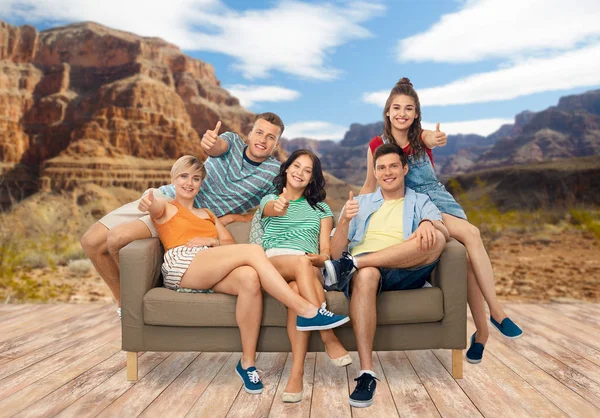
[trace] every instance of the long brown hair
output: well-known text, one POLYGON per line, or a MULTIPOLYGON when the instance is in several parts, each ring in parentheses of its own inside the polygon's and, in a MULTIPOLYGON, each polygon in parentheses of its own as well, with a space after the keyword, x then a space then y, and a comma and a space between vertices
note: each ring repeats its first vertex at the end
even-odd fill
POLYGON ((386 102, 383 113, 384 119, 384 135, 389 141, 394 143, 396 142, 392 133, 392 127, 390 119, 387 115, 390 109, 393 99, 399 95, 405 95, 411 97, 415 103, 415 110, 417 115, 409 129, 408 138, 412 151, 417 158, 421 158, 426 153, 424 144, 421 140, 422 127, 421 126, 421 115, 420 102, 417 94, 408 78, 402 77, 391 90, 386 102))
POLYGON ((320 160, 312 151, 305 149, 298 149, 291 154, 285 162, 281 164, 279 174, 275 177, 273 182, 278 194, 281 194, 287 183, 287 176, 286 171, 293 163, 297 159, 302 155, 306 155, 312 160, 313 166, 311 179, 304 191, 303 195, 313 209, 318 209, 323 212, 325 211, 317 204, 325 200, 326 196, 325 184, 326 184, 320 160))

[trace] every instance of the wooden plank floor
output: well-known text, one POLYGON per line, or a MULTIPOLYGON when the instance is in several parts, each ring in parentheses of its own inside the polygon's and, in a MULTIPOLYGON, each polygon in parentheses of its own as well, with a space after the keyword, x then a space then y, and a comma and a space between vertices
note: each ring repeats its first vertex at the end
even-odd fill
MULTIPOLYGON (((125 353, 120 351, 120 326, 113 307, 105 305, 0 305, 0 417, 136 417, 396 417, 464 417, 468 416, 507 417, 547 416, 600 417, 600 304, 575 303, 571 304, 506 304, 506 311, 525 329, 525 336, 516 340, 505 339, 492 329, 482 364, 474 365, 464 362, 464 379, 454 380, 451 375, 451 352, 447 350, 399 351, 373 353, 374 369, 380 379, 373 407, 355 410, 348 405, 348 397, 359 369, 357 353, 351 353, 354 363, 346 368, 334 368, 323 353, 309 353, 306 359, 303 402, 296 404, 284 404, 280 401, 291 367, 291 355, 287 353, 259 353, 256 364, 261 371, 266 390, 260 395, 249 395, 243 391, 240 380, 233 371, 241 353, 140 353, 138 382, 126 382, 125 353)), ((473 322, 468 320, 468 337, 474 330, 473 322)))

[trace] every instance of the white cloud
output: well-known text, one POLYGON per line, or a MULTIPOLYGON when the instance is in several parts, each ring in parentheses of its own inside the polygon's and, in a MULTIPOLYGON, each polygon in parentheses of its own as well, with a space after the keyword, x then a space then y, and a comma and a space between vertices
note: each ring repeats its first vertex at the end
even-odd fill
MULTIPOLYGON (((549 58, 532 58, 521 62, 511 67, 489 72, 472 75, 441 86, 421 89, 417 89, 422 106, 439 106, 499 101, 513 99, 518 97, 540 92, 564 90, 579 87, 594 86, 600 84, 600 42, 590 46, 549 58)), ((370 92, 363 94, 363 101, 383 107, 390 90, 384 91, 370 92)))
MULTIPOLYGON (((476 134, 484 136, 490 135, 505 124, 510 124, 514 123, 514 119, 506 119, 497 118, 493 119, 485 119, 465 121, 447 122, 440 122, 440 130, 450 135, 459 134, 476 134)), ((430 122, 422 121, 422 125, 423 129, 436 130, 436 122, 430 122)))
POLYGON ((332 140, 339 140, 343 138, 348 128, 345 126, 332 124, 332 123, 321 121, 306 121, 302 122, 298 122, 286 125, 284 137, 289 139, 300 138, 300 137, 321 140, 331 139, 332 140))
POLYGON ((404 61, 465 62, 471 62, 493 57, 518 58, 519 54, 546 53, 550 51, 563 51, 578 47, 587 42, 597 40, 600 35, 600 1, 596 0, 537 0, 533 1, 515 0, 475 0, 466 2, 460 11, 445 15, 427 31, 398 41, 398 60, 404 61))
POLYGON ((227 86, 223 86, 231 94, 239 99, 242 106, 249 108, 254 104, 260 102, 272 102, 289 101, 297 99, 301 94, 297 91, 277 86, 240 85, 239 83, 235 85, 227 86))
POLYGON ((372 36, 361 24, 382 12, 384 8, 379 2, 351 1, 340 2, 306 3, 294 0, 281 0, 269 9, 246 10, 239 12, 229 8, 219 0, 173 0, 169 2, 154 0, 106 0, 102 2, 95 0, 0 0, 0 17, 19 17, 28 22, 46 22, 65 23, 90 20, 115 28, 146 36, 158 36, 189 51, 208 51, 226 54, 236 59, 235 67, 247 78, 265 77, 275 70, 307 78, 328 80, 339 76, 340 70, 330 65, 326 55, 347 42, 372 36))

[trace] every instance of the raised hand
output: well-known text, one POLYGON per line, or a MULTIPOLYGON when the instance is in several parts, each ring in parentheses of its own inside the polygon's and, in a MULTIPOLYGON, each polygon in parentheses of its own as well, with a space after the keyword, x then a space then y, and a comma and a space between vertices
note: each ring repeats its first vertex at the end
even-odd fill
POLYGON ((219 120, 216 125, 214 130, 207 130, 203 136, 201 141, 201 145, 204 150, 207 151, 211 150, 218 140, 219 131, 221 126, 221 121, 219 120))
POLYGON ((446 133, 440 131, 440 125, 439 121, 436 125, 436 129, 434 132, 434 138, 436 146, 445 146, 447 143, 447 137, 446 133))
POLYGON ((353 191, 349 191, 349 198, 347 202, 346 203, 344 210, 344 218, 349 221, 355 217, 358 214, 359 210, 359 203, 358 201, 354 199, 353 191))
POLYGON ((273 209, 278 213, 281 215, 279 216, 285 215, 289 206, 290 197, 289 196, 286 188, 284 186, 282 194, 279 197, 274 203, 273 209))
POLYGON ((148 212, 150 207, 152 204, 156 199, 153 193, 154 189, 151 188, 146 196, 142 197, 138 206, 138 209, 142 212, 148 212))

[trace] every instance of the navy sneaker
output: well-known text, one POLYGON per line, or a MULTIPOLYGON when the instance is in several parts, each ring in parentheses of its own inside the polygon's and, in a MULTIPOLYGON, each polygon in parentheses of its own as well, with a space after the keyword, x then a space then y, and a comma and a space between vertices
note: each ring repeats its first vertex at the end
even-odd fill
POLYGON ((361 408, 368 407, 372 405, 376 389, 376 384, 377 378, 368 373, 362 373, 358 378, 354 379, 357 383, 356 387, 353 392, 350 396, 349 403, 352 407, 361 408))
POLYGON ((241 359, 237 365, 235 369, 236 373, 242 380, 244 384, 245 391, 251 394, 259 394, 263 392, 264 387, 261 381, 256 368, 252 366, 247 369, 242 369, 241 359))
POLYGON ((518 338, 522 336, 523 332, 514 322, 507 317, 501 322, 503 323, 499 323, 490 315, 490 321, 505 337, 513 339, 518 338))
POLYGON ((353 256, 347 252, 343 252, 341 258, 337 260, 325 260, 325 272, 324 277, 326 286, 332 286, 341 281, 349 275, 357 270, 355 265, 353 256))
POLYGON ((471 344, 466 354, 466 359, 469 363, 476 364, 481 362, 485 346, 481 343, 475 342, 476 334, 477 333, 473 333, 471 340, 471 344))
POLYGON ((301 317, 303 316, 297 316, 297 322, 296 326, 297 330, 304 331, 324 330, 334 328, 348 322, 350 318, 344 315, 337 315, 329 311, 322 306, 318 311, 317 315, 311 318, 301 317))

